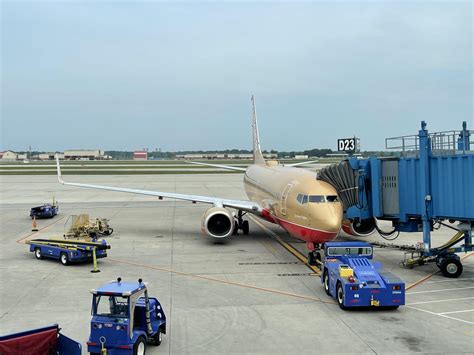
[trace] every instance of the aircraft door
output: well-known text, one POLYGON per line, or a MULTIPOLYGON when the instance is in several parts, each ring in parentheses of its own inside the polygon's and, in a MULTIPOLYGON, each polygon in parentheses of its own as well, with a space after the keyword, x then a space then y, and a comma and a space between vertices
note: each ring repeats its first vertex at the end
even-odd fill
POLYGON ((293 185, 292 184, 288 184, 284 189, 281 198, 280 207, 280 211, 282 215, 286 215, 287 213, 287 208, 286 204, 288 195, 293 185))

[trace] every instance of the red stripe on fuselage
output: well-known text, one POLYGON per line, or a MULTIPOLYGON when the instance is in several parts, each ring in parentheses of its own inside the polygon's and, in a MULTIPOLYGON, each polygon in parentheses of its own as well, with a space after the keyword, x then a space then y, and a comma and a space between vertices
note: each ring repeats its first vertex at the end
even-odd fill
POLYGON ((293 223, 279 218, 275 216, 267 209, 263 209, 261 217, 268 221, 279 225, 288 232, 294 237, 298 239, 303 240, 309 243, 322 243, 333 240, 338 234, 337 232, 330 232, 314 229, 293 223))
POLYGON ((276 218, 280 226, 290 233, 293 237, 312 243, 322 243, 330 241, 334 239, 338 234, 337 232, 330 232, 314 229, 293 223, 282 219, 276 218))

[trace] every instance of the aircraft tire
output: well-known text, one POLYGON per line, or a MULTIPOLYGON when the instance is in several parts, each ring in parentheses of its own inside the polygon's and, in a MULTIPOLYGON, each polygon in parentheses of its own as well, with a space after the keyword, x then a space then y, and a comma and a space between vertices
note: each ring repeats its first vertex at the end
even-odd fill
POLYGON ((248 235, 249 233, 249 224, 248 220, 244 220, 246 221, 243 221, 242 226, 242 230, 244 235, 248 235))

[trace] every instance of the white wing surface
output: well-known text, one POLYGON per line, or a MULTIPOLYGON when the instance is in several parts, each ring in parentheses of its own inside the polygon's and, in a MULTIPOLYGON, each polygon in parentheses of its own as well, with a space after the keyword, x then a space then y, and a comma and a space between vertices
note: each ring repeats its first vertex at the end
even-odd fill
POLYGON ((80 187, 94 189, 104 190, 137 194, 153 196, 157 197, 160 199, 167 198, 172 199, 189 201, 195 203, 204 203, 213 205, 217 207, 228 207, 250 212, 256 214, 261 214, 262 208, 259 204, 248 200, 235 200, 212 197, 186 194, 182 194, 170 192, 164 192, 135 189, 99 185, 78 183, 73 183, 65 182, 62 177, 58 156, 56 156, 57 173, 58 181, 63 185, 80 187))
POLYGON ((188 163, 198 165, 214 167, 224 169, 238 171, 245 172, 246 170, 246 168, 232 166, 217 164, 213 164, 201 162, 190 161, 186 161, 186 163, 188 163))

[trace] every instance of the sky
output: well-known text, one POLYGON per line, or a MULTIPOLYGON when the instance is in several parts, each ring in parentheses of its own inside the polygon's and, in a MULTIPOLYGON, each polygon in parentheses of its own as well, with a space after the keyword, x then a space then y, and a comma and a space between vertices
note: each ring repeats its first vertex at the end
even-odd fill
POLYGON ((256 98, 262 149, 286 151, 320 148, 337 149, 336 139, 354 136, 360 137, 362 150, 384 149, 386 137, 416 134, 423 119, 431 131, 459 130, 464 119, 473 130, 473 5, 471 1, 370 1, 254 2, 52 1, 15 1, 1 0, 1 104, 0 149, 54 151, 79 148, 112 150, 159 149, 165 151, 231 149, 251 149, 250 96, 255 93, 256 98))

